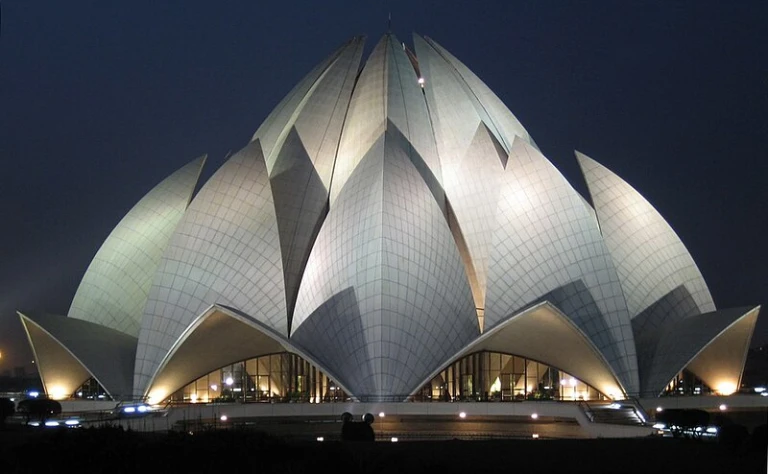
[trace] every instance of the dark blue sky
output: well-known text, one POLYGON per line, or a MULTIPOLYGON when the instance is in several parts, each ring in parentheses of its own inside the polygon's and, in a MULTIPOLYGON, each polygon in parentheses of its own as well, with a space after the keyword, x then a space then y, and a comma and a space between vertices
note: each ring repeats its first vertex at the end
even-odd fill
MULTIPOLYGON (((719 308, 768 302, 766 230, 768 226, 768 6, 764 0, 720 1, 475 1, 279 2, 229 1, 122 2, 3 0, 0 39, 0 159, 3 181, 0 190, 0 332, 1 370, 30 362, 31 355, 14 309, 41 310, 65 314, 81 277, 100 244, 123 215, 161 179, 196 156, 209 153, 207 177, 228 152, 243 147, 266 115, 303 75, 351 35, 368 34, 367 52, 386 30, 388 12, 392 12, 392 31, 410 45, 413 30, 433 37, 479 75, 517 115, 543 151, 578 188, 584 189, 572 150, 576 148, 603 163, 639 190, 670 222, 697 261, 719 308)), ((761 318, 753 343, 768 343, 768 313, 761 318)))

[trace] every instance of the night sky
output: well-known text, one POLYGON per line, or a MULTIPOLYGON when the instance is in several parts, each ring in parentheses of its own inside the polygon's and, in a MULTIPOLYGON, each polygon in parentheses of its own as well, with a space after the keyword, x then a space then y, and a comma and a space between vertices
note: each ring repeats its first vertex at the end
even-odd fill
MULTIPOLYGON (((129 2, 4 0, 0 34, 0 160, 3 180, 0 189, 0 334, 0 371, 19 365, 30 367, 31 355, 15 310, 43 310, 64 315, 90 260, 114 226, 143 195, 171 172, 203 153, 210 155, 204 178, 223 163, 225 154, 243 147, 273 107, 307 72, 348 38, 362 33, 368 36, 364 58, 387 29, 387 14, 392 13, 392 32, 410 45, 412 31, 431 36, 461 60, 497 93, 528 130, 543 152, 581 192, 585 189, 573 152, 576 148, 605 165, 641 192, 671 224, 696 260, 719 308, 768 303, 768 231, 768 1, 686 1, 377 1, 133 1, 129 2)), ((761 318, 752 345, 768 343, 768 311, 761 318)))

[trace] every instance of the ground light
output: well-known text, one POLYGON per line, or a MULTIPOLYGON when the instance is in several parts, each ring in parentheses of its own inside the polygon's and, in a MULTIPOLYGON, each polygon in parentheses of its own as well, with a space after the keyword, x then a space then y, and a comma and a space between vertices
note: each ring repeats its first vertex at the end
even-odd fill
POLYGON ((381 412, 377 415, 381 418, 384 418, 385 417, 385 413, 383 412, 381 412))
POLYGON ((533 413, 532 415, 531 413, 531 418, 535 420, 538 419, 538 415, 537 413, 533 413))
POLYGON ((320 436, 322 437, 318 437, 317 436, 316 441, 321 442, 325 441, 324 440, 324 437, 320 436))
POLYGON ((719 407, 719 410, 722 411, 726 411, 727 409, 727 405, 723 404, 722 403, 719 407))
POLYGON ((460 412, 459 415, 460 418, 463 419, 467 417, 465 416, 467 416, 465 412, 460 412))
POLYGON ((221 421, 224 422, 228 420, 228 419, 227 415, 222 415, 220 418, 221 421))
POLYGON ((398 442, 398 438, 396 437, 392 437, 391 440, 391 442, 396 443, 394 442, 398 442))

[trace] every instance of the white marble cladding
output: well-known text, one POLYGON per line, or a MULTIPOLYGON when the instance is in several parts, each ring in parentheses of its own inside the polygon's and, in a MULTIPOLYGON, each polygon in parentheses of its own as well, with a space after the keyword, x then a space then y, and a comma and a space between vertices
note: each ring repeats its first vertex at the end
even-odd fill
POLYGON ((656 209, 631 186, 609 170, 585 155, 577 152, 577 157, 591 194, 604 240, 610 251, 616 265, 631 317, 637 316, 654 303, 679 286, 684 285, 696 303, 700 313, 715 311, 715 306, 704 279, 691 256, 678 236, 656 209))
POLYGON ((358 398, 366 400, 400 398, 405 399, 432 370, 471 341, 478 333, 471 294, 460 257, 441 210, 408 155, 409 143, 390 121, 388 131, 376 141, 350 177, 330 212, 308 263, 296 308, 292 340, 319 361, 335 369, 358 398))
POLYGON ((278 228, 273 197, 259 140, 255 140, 232 157, 212 176, 192 202, 172 238, 156 274, 145 310, 137 349, 134 390, 140 395, 162 359, 189 325, 212 304, 222 304, 240 310, 283 335, 288 331, 283 274, 278 228))
MULTIPOLYGON (((415 55, 389 33, 378 42, 361 70, 363 37, 352 38, 312 70, 268 116, 245 148, 224 163, 189 204, 202 160, 191 163, 156 187, 124 218, 99 251, 75 296, 70 315, 137 337, 132 393, 142 397, 151 379, 197 318, 216 305, 247 317, 285 340, 283 347, 313 360, 359 400, 401 399, 419 389, 419 384, 479 340, 481 330, 497 331, 517 316, 543 302, 557 309, 591 343, 627 395, 665 384, 671 368, 707 344, 738 346, 751 332, 746 322, 737 336, 709 338, 717 324, 698 324, 715 308, 703 278, 679 238, 647 201, 622 180, 584 155, 577 154, 593 198, 594 210, 538 150, 529 134, 496 95, 462 63, 430 38, 414 37, 415 55), (685 341, 685 350, 676 351, 674 340, 685 341), (664 336, 673 327, 679 336, 664 336)), ((554 365, 568 355, 531 349, 530 338, 517 335, 496 349, 554 365)), ((553 339, 552 348, 565 347, 553 339)))
POLYGON ((550 301, 561 309, 593 342, 603 353, 627 391, 637 391, 638 376, 633 335, 629 316, 615 269, 592 216, 577 193, 553 165, 537 150, 521 138, 513 143, 507 166, 502 175, 501 193, 494 220, 498 223, 491 244, 488 293, 486 297, 485 328, 491 328, 548 294, 550 301), (565 287, 579 290, 571 292, 551 293, 565 287), (579 280, 582 284, 572 285, 579 280))
POLYGON ((163 254, 175 229, 185 212, 205 161, 205 155, 194 160, 172 174, 147 193, 124 217, 106 239, 90 264, 78 288, 67 316, 103 325, 134 337, 138 336, 144 308, 152 282, 163 254))

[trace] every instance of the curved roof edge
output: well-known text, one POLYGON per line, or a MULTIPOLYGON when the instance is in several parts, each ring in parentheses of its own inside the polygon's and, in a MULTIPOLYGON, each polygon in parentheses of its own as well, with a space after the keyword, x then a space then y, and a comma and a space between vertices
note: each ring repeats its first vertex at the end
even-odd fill
POLYGON ((336 376, 292 344, 280 334, 266 325, 235 309, 223 305, 214 304, 196 318, 179 337, 158 367, 146 388, 140 396, 152 404, 157 403, 196 379, 228 364, 263 355, 286 351, 299 355, 323 372, 347 393, 351 393, 341 384, 336 376))
POLYGON ((675 375, 686 368, 693 372, 711 388, 723 394, 729 394, 738 390, 750 341, 761 306, 720 310, 685 318, 664 331, 659 339, 649 373, 644 377, 642 395, 658 396, 675 375))
POLYGON ((578 327, 555 306, 548 301, 544 301, 522 311, 484 333, 474 341, 443 363, 422 382, 411 395, 413 395, 449 365, 459 359, 474 352, 485 350, 519 355, 557 368, 577 378, 613 399, 625 398, 626 391, 610 365, 590 340, 578 327), (559 341, 557 345, 551 344, 552 340, 559 341))
POLYGON ((132 373, 137 339, 115 330, 89 322, 63 316, 40 313, 26 314, 19 311, 18 314, 28 336, 46 392, 53 398, 62 398, 70 395, 90 376, 97 380, 111 398, 116 400, 129 399, 131 395, 132 373))

